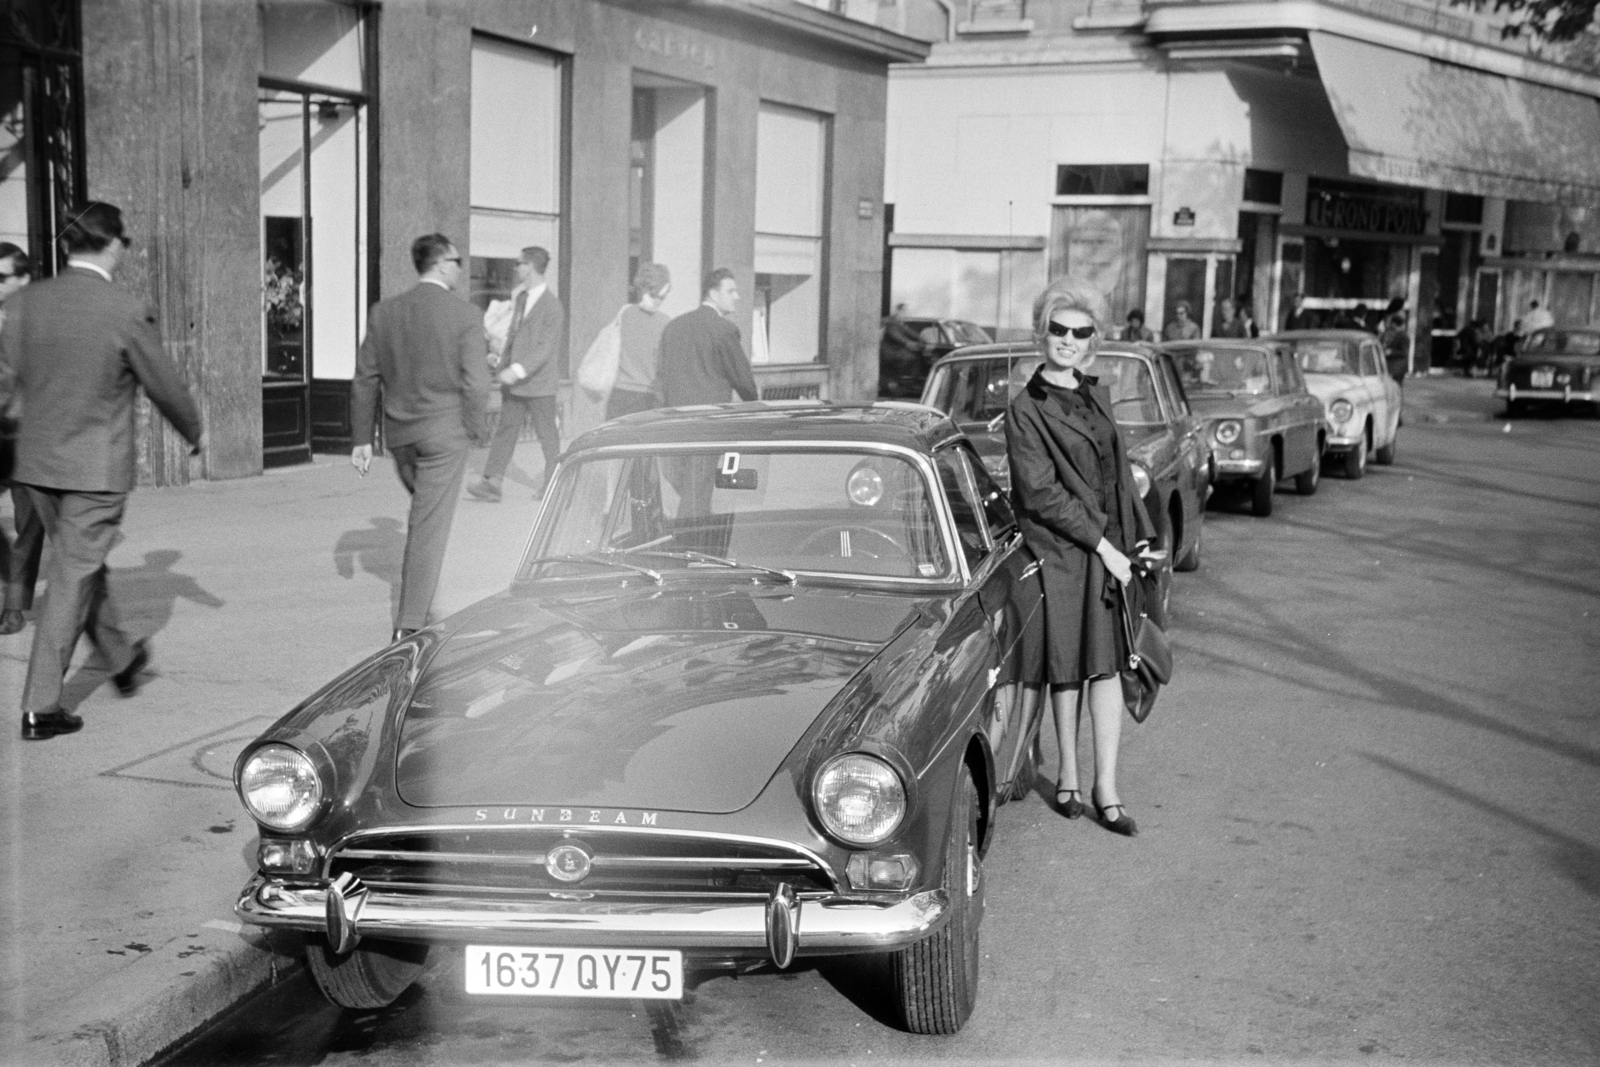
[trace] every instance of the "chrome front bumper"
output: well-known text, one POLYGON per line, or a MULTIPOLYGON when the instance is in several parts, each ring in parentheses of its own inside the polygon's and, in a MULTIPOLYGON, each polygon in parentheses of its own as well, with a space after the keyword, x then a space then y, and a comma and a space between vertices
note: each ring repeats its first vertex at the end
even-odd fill
POLYGON ((1216 462, 1217 475, 1219 480, 1259 477, 1265 466, 1265 459, 1244 459, 1236 460, 1218 458, 1216 462))
POLYGON ((1513 384, 1502 388, 1497 387, 1494 395, 1499 398, 1514 402, 1520 400, 1534 401, 1593 402, 1600 398, 1593 389, 1575 390, 1570 387, 1538 389, 1528 388, 1520 388, 1513 384))
POLYGON ((783 884, 763 903, 715 904, 545 900, 504 900, 436 894, 404 894, 371 890, 347 875, 327 888, 289 885, 258 874, 244 888, 234 908, 240 918, 250 923, 326 934, 337 951, 348 951, 364 936, 416 941, 454 941, 492 935, 515 943, 603 948, 671 948, 705 956, 765 956, 784 967, 792 956, 884 951, 902 948, 936 931, 948 919, 949 899, 943 888, 918 894, 900 903, 883 905, 830 899, 799 899, 783 884))
POLYGON ((1365 434, 1358 433, 1351 436, 1329 435, 1325 442, 1325 452, 1335 454, 1341 454, 1349 451, 1359 445, 1365 447, 1365 434))

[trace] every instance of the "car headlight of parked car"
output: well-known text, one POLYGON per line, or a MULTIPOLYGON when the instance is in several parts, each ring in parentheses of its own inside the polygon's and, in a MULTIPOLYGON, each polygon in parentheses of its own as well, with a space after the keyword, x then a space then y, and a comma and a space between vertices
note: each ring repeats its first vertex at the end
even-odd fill
POLYGON ((264 826, 279 832, 296 832, 310 824, 322 807, 324 788, 312 761, 303 753, 285 744, 266 744, 252 753, 239 772, 238 791, 249 814, 264 826))
POLYGON ((887 839, 899 827, 906 813, 906 792, 900 777, 886 761, 863 753, 850 753, 831 760, 816 776, 813 786, 814 807, 825 830, 844 843, 855 845, 872 845, 887 839))
POLYGON ((1133 479, 1138 497, 1142 499, 1149 494, 1151 486, 1151 477, 1147 469, 1141 463, 1135 462, 1131 464, 1133 479))
POLYGON ((1341 424, 1350 420, 1354 413, 1354 407, 1350 401, 1342 398, 1333 401, 1329 407, 1329 414, 1334 422, 1341 424))
POLYGON ((1239 420, 1221 420, 1216 426, 1215 435, 1218 442, 1224 445, 1230 445, 1237 441, 1242 434, 1243 426, 1239 420))

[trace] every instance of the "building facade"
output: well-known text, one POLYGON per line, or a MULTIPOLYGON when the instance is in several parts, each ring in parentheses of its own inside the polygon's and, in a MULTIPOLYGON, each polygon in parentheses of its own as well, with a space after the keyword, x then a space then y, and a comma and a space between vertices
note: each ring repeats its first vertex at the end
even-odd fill
POLYGON ((1323 320, 1404 301, 1419 366, 1429 359, 1428 336, 1481 318, 1504 331, 1538 298, 1566 322, 1600 317, 1596 280, 1600 275, 1600 81, 1581 48, 1543 49, 1501 36, 1501 16, 1422 0, 1116 0, 903 0, 880 12, 884 23, 934 42, 928 62, 892 71, 886 201, 893 209, 888 251, 890 301, 906 301, 914 313, 968 318, 1004 333, 1026 330, 1030 300, 1046 280, 1069 274, 1090 280, 1105 293, 1118 320, 1137 307, 1158 334, 1184 301, 1209 336, 1223 297, 1247 304, 1263 332, 1282 327, 1296 298, 1323 320))
MULTIPOLYGON (((701 275, 715 266, 731 268, 745 297, 739 320, 764 397, 873 395, 882 268, 884 131, 888 64, 919 61, 929 46, 874 24, 877 8, 784 0, 452 0, 240 0, 0 0, 17 17, 0 19, 6 72, 0 86, 8 169, 0 172, 0 239, 24 237, 48 268, 59 206, 87 195, 122 205, 137 237, 124 282, 156 304, 166 342, 201 402, 208 433, 198 477, 229 478, 350 448, 349 387, 369 305, 416 282, 407 248, 417 234, 444 231, 471 260, 471 299, 484 307, 510 290, 519 249, 538 244, 553 254, 547 281, 567 306, 572 364, 626 299, 633 266, 653 259, 672 270, 671 314, 696 306, 701 275)), ((151 419, 141 428, 142 478, 161 485, 192 475, 179 440, 151 419)), ((566 430, 580 430, 586 413, 575 410, 566 430)))

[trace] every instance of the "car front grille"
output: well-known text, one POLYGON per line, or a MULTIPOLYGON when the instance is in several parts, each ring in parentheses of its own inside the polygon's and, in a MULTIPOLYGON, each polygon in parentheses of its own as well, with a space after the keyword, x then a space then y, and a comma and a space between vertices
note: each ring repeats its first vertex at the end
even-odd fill
POLYGON ((419 830, 358 836, 341 844, 327 859, 326 874, 332 879, 348 871, 374 890, 414 893, 484 894, 498 897, 664 899, 707 901, 765 898, 782 881, 799 893, 832 893, 836 888, 828 872, 805 852, 780 845, 714 838, 628 833, 581 834, 569 831, 514 828, 485 830, 419 830), (561 881, 548 872, 545 861, 552 849, 564 844, 578 845, 593 858, 590 872, 579 881, 561 881))
POLYGON ((1568 386, 1580 388, 1586 385, 1590 376, 1581 369, 1567 366, 1533 363, 1519 363, 1511 365, 1508 375, 1508 383, 1520 389, 1560 389, 1568 386))

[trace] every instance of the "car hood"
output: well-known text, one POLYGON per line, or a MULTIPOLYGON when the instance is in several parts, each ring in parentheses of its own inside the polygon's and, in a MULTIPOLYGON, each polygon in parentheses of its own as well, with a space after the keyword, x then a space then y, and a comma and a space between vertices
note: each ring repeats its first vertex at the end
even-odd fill
POLYGON ((401 799, 413 806, 571 805, 721 813, 736 811, 753 801, 821 711, 855 673, 918 614, 918 599, 901 595, 781 587, 736 590, 667 586, 585 599, 503 596, 487 602, 459 624, 420 677, 401 728, 395 782, 401 799))
POLYGON ((1199 394, 1190 393, 1189 397, 1191 408, 1201 419, 1212 420, 1223 418, 1243 418, 1254 414, 1257 408, 1275 399, 1271 394, 1234 396, 1199 394))
POLYGON ((1569 370, 1575 370, 1587 367, 1592 368, 1600 365, 1600 355, 1586 355, 1563 353, 1543 353, 1531 352, 1519 355, 1514 361, 1514 365, 1523 367, 1540 366, 1551 366, 1569 370))
POLYGON ((1305 374, 1306 383, 1310 392, 1326 403, 1334 399, 1362 388, 1363 380, 1360 376, 1349 374, 1318 374, 1305 374))

